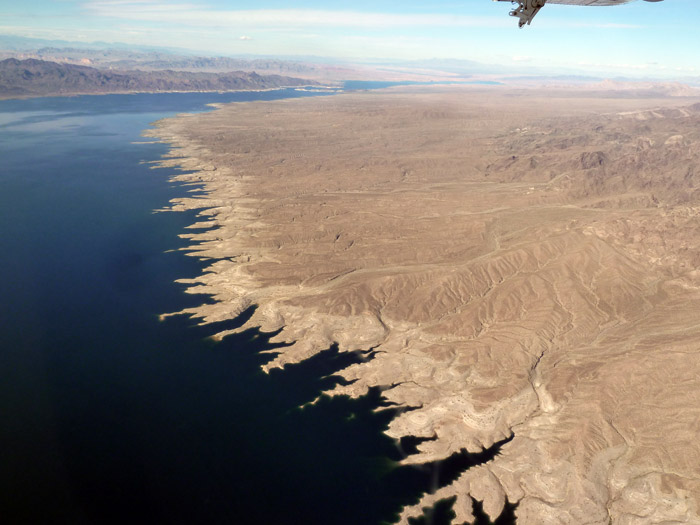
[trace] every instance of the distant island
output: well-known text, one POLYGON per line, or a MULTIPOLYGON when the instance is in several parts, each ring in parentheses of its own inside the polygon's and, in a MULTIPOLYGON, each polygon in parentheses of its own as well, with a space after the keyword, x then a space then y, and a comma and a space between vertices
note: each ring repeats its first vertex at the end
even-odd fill
POLYGON ((0 97, 7 98, 33 96, 139 92, 228 91, 258 90, 317 85, 315 81, 279 75, 260 75, 254 72, 235 71, 218 73, 194 72, 166 70, 158 71, 115 71, 98 69, 91 67, 33 59, 21 60, 12 58, 0 61, 0 97))

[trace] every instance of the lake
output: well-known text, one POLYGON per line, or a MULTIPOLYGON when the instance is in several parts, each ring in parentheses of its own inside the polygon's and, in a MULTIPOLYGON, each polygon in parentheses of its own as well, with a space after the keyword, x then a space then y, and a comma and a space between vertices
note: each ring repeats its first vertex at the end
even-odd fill
MULTIPOLYGON (((5 523, 241 523, 366 524, 392 522, 403 505, 417 501, 420 494, 449 482, 471 465, 488 459, 488 455, 457 454, 446 461, 421 467, 398 467, 397 462, 416 445, 410 439, 398 444, 381 433, 395 413, 391 407, 376 412, 382 401, 378 390, 359 400, 323 397, 319 403, 301 408, 337 382, 332 373, 368 356, 327 351, 305 362, 265 376, 259 368, 270 357, 259 352, 274 348, 266 335, 253 330, 215 343, 206 337, 245 319, 202 328, 184 316, 158 321, 158 315, 192 306, 208 299, 185 294, 177 279, 197 276, 206 264, 177 250, 186 245, 177 235, 196 219, 194 213, 152 213, 187 190, 168 181, 176 171, 149 167, 167 151, 167 145, 145 142, 140 133, 154 121, 181 112, 204 111, 209 103, 321 95, 289 89, 268 92, 111 95, 0 101, 0 415, 0 509, 5 523)), ((449 523, 450 505, 447 501, 423 518, 422 523, 449 523)))

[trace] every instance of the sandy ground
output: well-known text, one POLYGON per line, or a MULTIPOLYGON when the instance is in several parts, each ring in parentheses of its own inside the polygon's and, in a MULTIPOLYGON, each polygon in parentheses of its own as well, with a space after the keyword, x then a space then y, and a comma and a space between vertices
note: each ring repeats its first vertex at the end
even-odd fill
POLYGON ((253 304, 259 307, 247 325, 281 331, 276 340, 294 342, 267 366, 272 367, 302 360, 337 343, 342 351, 375 348, 373 358, 341 372, 354 382, 333 392, 359 397, 371 386, 383 385, 385 398, 411 408, 391 422, 388 435, 430 437, 407 462, 435 461, 462 449, 478 451, 514 434, 494 460, 465 472, 458 480, 403 511, 403 522, 437 499, 456 496, 457 523, 472 520, 470 496, 482 501, 489 516, 498 516, 506 499, 518 503, 518 524, 700 523, 700 275, 696 269, 700 261, 700 104, 688 98, 627 98, 619 93, 509 91, 503 88, 434 87, 268 102, 229 104, 207 114, 181 116, 158 123, 152 134, 173 145, 163 164, 182 167, 181 182, 194 184, 191 196, 173 202, 173 209, 201 209, 201 219, 186 235, 192 239, 191 254, 212 261, 205 274, 190 282, 190 292, 212 295, 217 302, 187 311, 207 322, 232 318, 253 304))

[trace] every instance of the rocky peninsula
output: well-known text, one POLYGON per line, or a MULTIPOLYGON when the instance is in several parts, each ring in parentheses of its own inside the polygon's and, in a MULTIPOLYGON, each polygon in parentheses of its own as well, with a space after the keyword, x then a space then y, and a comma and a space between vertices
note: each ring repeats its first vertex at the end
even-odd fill
POLYGON ((279 101, 229 104, 207 114, 185 115, 158 122, 150 134, 173 146, 163 165, 181 167, 180 183, 193 185, 191 195, 171 203, 174 210, 200 209, 200 221, 191 226, 189 254, 211 261, 206 273, 188 282, 190 292, 215 299, 185 312, 207 323, 233 318, 251 306, 258 307, 245 327, 280 332, 274 339, 290 343, 265 366, 269 368, 297 362, 336 344, 343 351, 374 349, 370 358, 341 372, 349 382, 331 393, 361 397, 372 386, 382 386, 384 398, 407 408, 387 429, 388 435, 428 437, 405 462, 418 463, 444 458, 463 449, 476 452, 512 435, 494 460, 471 469, 402 513, 402 524, 439 499, 455 497, 456 524, 472 520, 472 496, 492 518, 498 516, 507 500, 516 503, 518 524, 601 524, 700 523, 700 244, 700 104, 691 99, 609 97, 572 92, 509 91, 505 88, 431 87, 279 101))

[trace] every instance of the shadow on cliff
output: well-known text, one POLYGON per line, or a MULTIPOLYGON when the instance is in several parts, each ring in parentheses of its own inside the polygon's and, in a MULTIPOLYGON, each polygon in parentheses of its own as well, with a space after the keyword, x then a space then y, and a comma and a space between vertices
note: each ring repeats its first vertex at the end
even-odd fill
MULTIPOLYGON (((220 479, 235 495, 231 502, 219 501, 217 515, 224 509, 235 514, 237 523, 287 523, 322 524, 390 523, 397 520, 403 506, 419 503, 420 497, 452 482, 468 469, 492 460, 512 436, 479 453, 471 454, 463 450, 443 460, 419 465, 400 465, 401 460, 415 452, 424 438, 406 438, 398 442, 383 434, 389 423, 404 410, 384 401, 380 388, 374 388, 358 399, 341 396, 330 397, 321 393, 345 381, 337 373, 350 365, 371 359, 373 351, 341 353, 335 346, 302 362, 266 374, 260 369, 283 345, 269 343, 272 335, 251 330, 209 344, 212 352, 227 356, 230 361, 222 372, 230 374, 231 381, 223 396, 234 406, 231 417, 236 419, 223 434, 243 452, 240 457, 230 454, 226 470, 234 476, 220 479)), ((415 523, 428 524, 449 523, 452 501, 439 503, 415 523)), ((241 326, 253 313, 252 308, 236 320, 190 329, 202 336, 241 326)), ((514 505, 510 505, 496 524, 512 523, 514 505)), ((475 508, 476 524, 489 523, 477 501, 475 508)))

